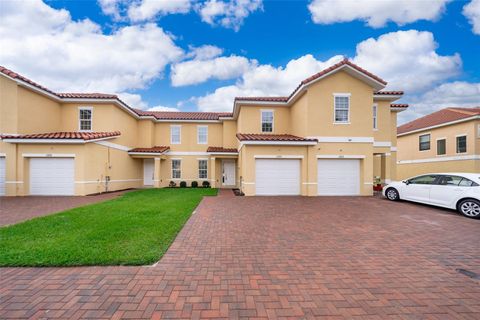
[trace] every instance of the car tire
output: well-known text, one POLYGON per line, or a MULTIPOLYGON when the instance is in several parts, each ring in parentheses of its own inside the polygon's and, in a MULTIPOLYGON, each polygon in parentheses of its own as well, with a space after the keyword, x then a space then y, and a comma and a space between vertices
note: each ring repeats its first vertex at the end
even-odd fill
POLYGON ((467 199, 463 200, 459 203, 457 208, 460 213, 466 217, 476 219, 480 219, 480 201, 473 199, 467 199))
POLYGON ((388 188, 385 193, 386 198, 391 201, 396 201, 400 199, 399 193, 398 193, 397 189, 393 188, 388 188))

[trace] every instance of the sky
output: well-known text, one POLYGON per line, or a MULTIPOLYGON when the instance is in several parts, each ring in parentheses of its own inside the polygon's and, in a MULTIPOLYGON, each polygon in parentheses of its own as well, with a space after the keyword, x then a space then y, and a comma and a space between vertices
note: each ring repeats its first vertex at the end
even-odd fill
POLYGON ((58 92, 93 92, 114 93, 132 107, 143 109, 182 111, 232 111, 234 96, 270 96, 287 95, 305 78, 330 66, 345 57, 387 81, 387 89, 406 91, 400 102, 410 104, 409 110, 399 114, 399 124, 446 107, 462 106, 467 107, 480 106, 480 0, 462 1, 440 0, 321 0, 303 1, 217 0, 196 1, 186 0, 63 0, 55 1, 27 0, 19 1, 1 0, 0 5, 0 64, 58 92))

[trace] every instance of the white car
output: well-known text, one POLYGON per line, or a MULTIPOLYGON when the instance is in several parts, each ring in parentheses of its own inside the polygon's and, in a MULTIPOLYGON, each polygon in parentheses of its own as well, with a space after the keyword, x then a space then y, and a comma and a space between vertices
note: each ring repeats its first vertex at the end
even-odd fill
POLYGON ((406 180, 393 182, 383 188, 383 195, 388 199, 394 201, 400 199, 448 208, 457 210, 465 216, 471 218, 480 218, 480 174, 466 173, 431 173, 410 178, 406 180))

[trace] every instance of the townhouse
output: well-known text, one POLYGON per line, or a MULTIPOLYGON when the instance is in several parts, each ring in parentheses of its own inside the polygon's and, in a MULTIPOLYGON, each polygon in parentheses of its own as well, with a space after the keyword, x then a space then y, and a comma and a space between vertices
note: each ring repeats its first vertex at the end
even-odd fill
POLYGON ((420 174, 440 172, 461 172, 480 173, 480 107, 473 108, 446 108, 404 124, 398 128, 398 161, 397 170, 399 179, 404 179, 420 174))
POLYGON ((165 187, 173 184, 209 181, 214 188, 239 188, 247 195, 371 195, 374 177, 386 182, 396 178, 397 146, 397 113, 406 109, 408 105, 392 103, 403 95, 402 91, 381 91, 386 85, 385 81, 345 59, 340 62, 302 81, 288 97, 239 97, 234 100, 232 112, 159 112, 138 110, 127 105, 115 95, 95 93, 60 93, 54 92, 8 69, 0 67, 0 193, 10 196, 23 195, 85 195, 128 188, 165 187))

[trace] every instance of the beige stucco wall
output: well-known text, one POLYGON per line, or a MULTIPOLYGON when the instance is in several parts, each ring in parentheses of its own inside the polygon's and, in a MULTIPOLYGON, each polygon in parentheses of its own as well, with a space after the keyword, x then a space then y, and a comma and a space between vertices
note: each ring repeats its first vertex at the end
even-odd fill
POLYGON ((250 106, 241 108, 239 112, 238 119, 238 126, 237 131, 241 133, 262 133, 261 126, 261 114, 262 110, 273 111, 274 115, 273 133, 274 134, 282 134, 291 132, 290 108, 286 107, 277 107, 263 106, 250 106))
POLYGON ((180 122, 176 123, 168 122, 155 123, 154 145, 170 146, 171 151, 205 152, 209 146, 216 146, 220 147, 223 146, 223 129, 221 123, 196 123, 180 122), (198 126, 208 126, 208 144, 198 144, 197 137, 197 130, 198 126), (181 126, 181 144, 170 144, 171 132, 171 126, 181 126))
POLYGON ((461 160, 457 161, 445 161, 439 162, 419 163, 401 164, 401 163, 397 165, 397 179, 400 180, 406 179, 414 176, 429 173, 452 172, 459 172, 480 173, 480 160, 461 160))

